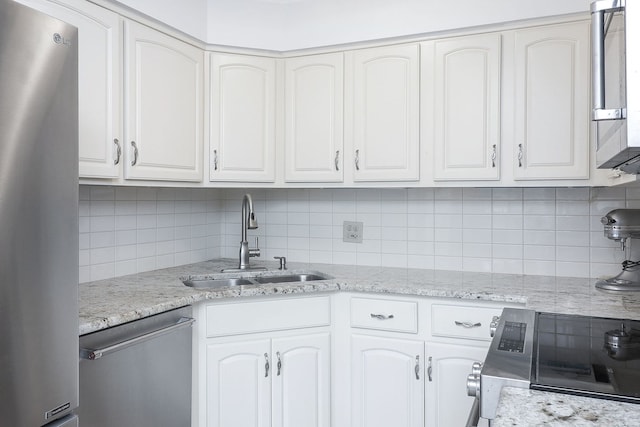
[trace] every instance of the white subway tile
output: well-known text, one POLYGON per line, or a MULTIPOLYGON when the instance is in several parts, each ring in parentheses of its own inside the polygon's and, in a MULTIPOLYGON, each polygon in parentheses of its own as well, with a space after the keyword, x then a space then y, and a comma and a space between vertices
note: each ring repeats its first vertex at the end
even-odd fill
POLYGON ((115 250, 113 246, 109 247, 90 249, 90 261, 92 266, 98 264, 113 263, 115 259, 115 250))
POLYGON ((91 280, 91 267, 92 266, 89 265, 85 266, 80 266, 79 269, 79 283, 83 283, 90 282, 91 280))
POLYGON ((523 230, 523 243, 526 245, 543 245, 554 246, 556 243, 556 231, 538 230, 523 230))
POLYGON ((496 244, 492 244, 492 253, 494 258, 507 259, 523 259, 523 245, 496 244))
POLYGON ((489 258, 480 258, 466 257, 466 255, 463 259, 463 271, 476 272, 488 272, 486 273, 492 272, 492 260, 489 258))
POLYGON ((462 242, 463 233, 462 232, 463 230, 459 228, 450 229, 448 228, 434 228, 434 241, 439 242, 462 242))
POLYGON ((332 261, 332 263, 336 264, 347 265, 351 264, 354 265, 357 263, 357 255, 355 251, 351 252, 336 251, 334 246, 332 261))
POLYGON ((525 259, 523 262, 524 266, 524 270, 523 273, 529 275, 541 275, 554 276, 556 269, 555 264, 555 260, 550 261, 525 259))
POLYGON ((504 259, 494 258, 492 261, 492 270, 494 273, 513 274, 523 274, 523 261, 515 259, 504 259))
POLYGON ((497 200, 505 200, 518 201, 523 199, 523 193, 522 189, 518 188, 494 188, 492 192, 492 197, 494 202, 497 200))
POLYGON ((519 230, 523 229, 523 215, 494 215, 492 224, 494 229, 519 230))
POLYGON ((438 242, 434 244, 434 253, 436 256, 455 257, 461 257, 462 251, 462 243, 438 242))
POLYGON ((590 231, 590 216, 556 216, 556 229, 559 231, 590 231))
POLYGON ((556 202, 556 214, 560 216, 563 215, 590 215, 589 201, 564 201, 560 200, 556 202))
POLYGON ((94 264, 90 266, 90 273, 91 281, 102 280, 114 277, 115 275, 115 266, 113 262, 102 264, 94 264))
POLYGON ((523 204, 518 201, 502 200, 494 200, 492 204, 492 213, 495 215, 519 215, 523 213, 523 204))
POLYGON ((583 188, 556 188, 556 196, 557 200, 589 200, 590 196, 590 190, 587 186, 583 188))
POLYGON ((556 197, 556 193, 555 188, 524 188, 523 191, 523 198, 525 201, 538 200, 542 200, 551 201, 555 202, 556 197))
POLYGON ((135 215, 137 212, 137 202, 128 200, 124 201, 119 200, 115 202, 115 215, 135 215))
POLYGON ((523 228, 526 230, 556 230, 556 217, 549 215, 525 215, 523 218, 523 228))
POLYGON ((116 231, 116 245, 120 246, 122 245, 135 244, 136 242, 137 234, 136 230, 125 230, 121 231, 116 231))
POLYGON ((523 211, 525 215, 555 215, 556 211, 556 204, 555 200, 524 200, 523 211))
POLYGON ((568 262, 556 261, 556 275, 562 277, 589 277, 590 273, 589 267, 589 263, 583 262, 568 262))
POLYGON ((117 246, 115 249, 115 261, 118 262, 128 260, 136 260, 137 255, 136 245, 124 245, 122 246, 117 246))
POLYGON ((115 191, 114 187, 98 186, 91 186, 89 192, 90 190, 90 197, 92 201, 111 201, 115 200, 115 191))
POLYGON ((138 258, 137 261, 136 270, 138 273, 155 270, 157 267, 156 260, 156 256, 151 256, 153 257, 138 258))
POLYGON ((356 255, 356 261, 357 265, 368 266, 382 266, 382 255, 379 253, 358 252, 356 255))
POLYGON ((98 248, 113 247, 115 244, 115 232, 111 231, 106 232, 99 232, 91 233, 90 236, 91 248, 98 248))
POLYGON ((465 228, 463 231, 463 241, 466 243, 492 243, 492 229, 479 229, 465 228))
POLYGON ((434 269, 445 270, 453 270, 455 271, 462 270, 463 266, 463 261, 461 256, 440 256, 436 255, 434 258, 434 269))
POLYGON ((464 258, 491 258, 492 252, 492 245, 489 243, 468 243, 464 242, 462 249, 463 248, 462 254, 464 258))
POLYGON ((436 214, 434 217, 434 228, 461 228, 463 225, 463 216, 459 214, 436 214))
POLYGON ((92 200, 90 204, 90 216, 113 216, 115 212, 115 203, 116 202, 112 201, 92 200))
POLYGON ((468 216, 472 214, 475 215, 481 214, 482 215, 492 215, 492 200, 465 200, 463 204, 462 209, 463 213, 468 216))
POLYGON ((586 231, 556 231, 556 245, 561 246, 584 246, 588 247, 590 240, 590 232, 586 231))
POLYGON ((589 262, 589 247, 561 246, 556 246, 556 260, 559 262, 563 261, 570 262, 589 262))
POLYGON ((524 245, 523 248, 524 252, 523 257, 526 260, 551 261, 555 261, 556 257, 555 252, 555 246, 533 245, 524 245))
POLYGON ((408 254, 407 259, 407 264, 408 268, 430 269, 434 269, 434 259, 433 255, 408 254))

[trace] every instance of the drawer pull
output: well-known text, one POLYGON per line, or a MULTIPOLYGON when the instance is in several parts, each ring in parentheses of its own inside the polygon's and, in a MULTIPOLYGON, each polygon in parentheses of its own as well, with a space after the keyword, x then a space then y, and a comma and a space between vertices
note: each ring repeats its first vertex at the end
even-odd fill
POLYGON ((465 321, 463 322, 459 321, 455 321, 455 325, 464 327, 465 328, 469 329, 479 327, 483 326, 482 325, 480 322, 474 323, 465 321))
POLYGON ((394 319, 394 315, 392 314, 388 315, 378 314, 370 313, 371 318, 382 320, 394 319))
POLYGON ((427 371, 429 383, 433 381, 432 374, 433 369, 432 366, 432 356, 429 356, 428 361, 428 367, 427 371))
POLYGON ((420 373, 419 355, 416 355, 415 360, 415 372, 416 380, 420 380, 419 371, 420 373))
POLYGON ((269 373, 270 366, 268 354, 266 353, 264 353, 265 361, 265 377, 268 377, 269 373))

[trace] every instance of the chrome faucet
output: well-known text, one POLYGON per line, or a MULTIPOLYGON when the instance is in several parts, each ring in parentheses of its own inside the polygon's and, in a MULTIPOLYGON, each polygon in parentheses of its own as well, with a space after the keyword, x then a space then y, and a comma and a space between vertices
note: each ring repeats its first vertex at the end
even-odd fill
POLYGON ((247 237, 247 229, 258 229, 258 223, 255 217, 252 198, 250 194, 246 193, 243 198, 241 213, 241 238, 239 256, 239 270, 258 269, 264 269, 263 267, 253 268, 250 267, 250 257, 260 257, 260 250, 257 243, 258 241, 256 237, 256 248, 249 248, 247 237))

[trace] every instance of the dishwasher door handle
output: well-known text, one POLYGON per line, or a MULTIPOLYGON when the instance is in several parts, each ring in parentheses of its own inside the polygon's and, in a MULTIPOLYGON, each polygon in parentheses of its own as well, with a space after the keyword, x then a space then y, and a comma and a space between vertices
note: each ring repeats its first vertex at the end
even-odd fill
POLYGON ((95 349, 80 348, 80 358, 88 360, 97 360, 108 354, 148 340, 174 331, 186 327, 191 326, 195 321, 195 319, 187 317, 182 317, 177 322, 165 327, 137 336, 131 338, 106 347, 95 349))

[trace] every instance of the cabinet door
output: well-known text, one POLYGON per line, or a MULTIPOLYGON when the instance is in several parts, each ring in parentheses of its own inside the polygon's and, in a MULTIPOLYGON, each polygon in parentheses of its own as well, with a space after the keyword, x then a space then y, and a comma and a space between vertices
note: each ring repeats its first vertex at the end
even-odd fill
POLYGON ((433 132, 434 168, 434 179, 439 180, 496 180, 500 178, 498 156, 500 145, 500 90, 501 34, 487 34, 443 40, 434 42, 431 58, 422 57, 425 70, 431 67, 432 79, 425 79, 423 90, 427 98, 433 102, 432 111, 434 116, 432 130, 425 127, 424 132, 433 132))
POLYGON ((479 347, 433 343, 427 343, 427 369, 429 373, 426 385, 426 426, 465 426, 474 398, 467 395, 466 383, 467 377, 471 372, 473 362, 484 361, 488 347, 484 346, 479 347))
POLYGON ((424 344, 420 341, 376 337, 361 335, 352 335, 351 347, 352 355, 352 409, 351 426, 356 427, 424 427, 424 344))
POLYGON ((349 95, 347 100, 351 114, 351 137, 353 141, 354 181, 415 181, 419 179, 419 45, 411 44, 354 51, 348 54, 353 69, 347 80, 349 95))
POLYGON ((138 179, 188 181, 202 181, 203 109, 203 51, 195 47, 135 22, 125 21, 125 62, 126 148, 125 179, 138 179))
POLYGON ((251 341, 235 342, 220 344, 208 344, 206 351, 206 367, 207 396, 206 401, 207 427, 269 427, 271 423, 271 380, 274 364, 270 357, 270 343, 268 339, 251 341))
POLYGON ((343 178, 343 53, 336 53, 285 59, 285 181, 290 182, 341 182, 343 178))
POLYGON ((121 20, 117 14, 83 0, 64 0, 63 5, 43 0, 19 0, 19 2, 76 26, 79 36, 78 54, 79 115, 79 176, 90 178, 117 178, 121 175, 122 153, 121 105, 122 93, 121 81, 122 75, 121 62, 121 20))
POLYGON ((273 427, 330 427, 330 337, 328 333, 272 339, 272 353, 274 360, 273 393, 272 397, 273 413, 273 427))
POLYGON ((210 180, 216 181, 274 182, 275 176, 275 59, 238 55, 210 53, 210 180))
POLYGON ((589 45, 590 35, 588 22, 575 23, 533 28, 515 32, 515 97, 514 178, 522 180, 533 179, 587 179, 589 175, 589 139, 590 113, 589 96, 590 56, 589 45))

